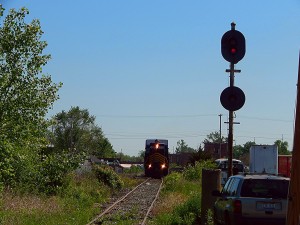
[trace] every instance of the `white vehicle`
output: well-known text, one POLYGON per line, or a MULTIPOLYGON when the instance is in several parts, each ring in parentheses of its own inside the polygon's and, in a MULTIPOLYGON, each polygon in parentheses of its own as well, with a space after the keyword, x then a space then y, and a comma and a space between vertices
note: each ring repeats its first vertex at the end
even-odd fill
POLYGON ((269 174, 278 175, 278 149, 277 145, 254 145, 250 147, 250 152, 249 167, 250 173, 262 173, 269 174))
MULTIPOLYGON (((223 186, 226 182, 228 178, 228 159, 226 158, 222 158, 220 159, 216 159, 215 162, 217 165, 220 170, 221 168, 221 185, 223 186)), ((233 159, 232 160, 232 164, 233 168, 237 168, 239 174, 244 172, 244 165, 242 161, 241 160, 233 159)))

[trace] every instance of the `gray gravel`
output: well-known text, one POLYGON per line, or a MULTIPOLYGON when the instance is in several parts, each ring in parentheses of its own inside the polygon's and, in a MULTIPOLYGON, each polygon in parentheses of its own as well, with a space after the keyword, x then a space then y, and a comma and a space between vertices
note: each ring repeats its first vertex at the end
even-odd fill
POLYGON ((94 224, 101 224, 105 225, 112 224, 141 224, 148 210, 155 198, 159 189, 160 185, 162 181, 159 179, 150 179, 138 188, 132 193, 114 207, 110 212, 106 214, 102 217, 97 220, 94 224))

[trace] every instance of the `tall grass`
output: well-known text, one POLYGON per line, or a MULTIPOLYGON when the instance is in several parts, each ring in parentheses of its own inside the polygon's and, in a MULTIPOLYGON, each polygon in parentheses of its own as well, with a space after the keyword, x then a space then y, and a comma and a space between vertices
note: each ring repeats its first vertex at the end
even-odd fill
POLYGON ((34 195, 28 194, 20 195, 7 190, 3 192, 1 200, 0 223, 2 225, 12 225, 10 224, 19 225, 27 225, 42 224, 49 225, 66 224, 79 225, 86 224, 94 215, 100 211, 100 205, 107 200, 110 194, 110 188, 98 182, 97 179, 93 173, 88 173, 81 175, 77 175, 73 173, 68 175, 70 180, 70 185, 57 195, 52 197, 40 195, 34 195))
POLYGON ((102 210, 101 205, 109 200, 110 196, 124 186, 124 187, 129 188, 134 186, 141 182, 128 176, 121 176, 117 174, 109 168, 101 167, 96 167, 90 172, 86 172, 82 174, 71 173, 66 177, 68 186, 63 186, 60 192, 52 196, 27 192, 20 192, 9 190, 3 191, 0 197, 0 225, 72 225, 83 225, 89 223, 102 210))
POLYGON ((209 161, 204 161, 202 162, 198 162, 193 166, 189 166, 181 173, 174 172, 167 176, 164 180, 164 187, 157 207, 153 211, 154 219, 148 223, 150 224, 165 225, 189 225, 200 224, 201 219, 205 220, 206 225, 213 225, 212 217, 212 213, 210 211, 206 218, 201 218, 201 193, 202 189, 201 185, 202 173, 202 169, 215 168, 215 165, 209 161))

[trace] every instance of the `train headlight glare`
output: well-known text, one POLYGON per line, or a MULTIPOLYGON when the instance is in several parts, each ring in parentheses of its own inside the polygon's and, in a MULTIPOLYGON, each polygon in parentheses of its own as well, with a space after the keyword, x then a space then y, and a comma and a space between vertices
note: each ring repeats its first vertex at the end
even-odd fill
POLYGON ((152 167, 150 163, 148 166, 148 168, 151 168, 152 167))
POLYGON ((162 164, 161 167, 163 169, 167 166, 164 164, 162 164))

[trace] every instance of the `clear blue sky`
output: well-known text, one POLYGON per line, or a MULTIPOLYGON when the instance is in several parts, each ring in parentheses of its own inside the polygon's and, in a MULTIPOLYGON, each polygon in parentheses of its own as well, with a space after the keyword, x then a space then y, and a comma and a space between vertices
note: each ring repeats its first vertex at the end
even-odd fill
POLYGON ((129 155, 137 155, 139 151, 144 149, 144 143, 146 138, 164 138, 169 140, 171 152, 175 147, 178 140, 183 139, 191 148, 197 148, 209 133, 219 130, 219 114, 223 114, 222 119, 222 134, 227 137, 227 122, 228 111, 223 108, 219 100, 221 92, 229 85, 229 75, 224 71, 229 68, 229 63, 221 56, 220 41, 223 34, 230 29, 231 21, 236 23, 236 29, 242 32, 246 39, 246 56, 235 67, 243 71, 235 76, 235 85, 241 88, 247 97, 244 107, 236 112, 236 121, 241 123, 234 127, 235 144, 243 144, 248 141, 254 141, 258 144, 271 144, 278 139, 288 141, 290 151, 293 144, 293 131, 299 51, 300 47, 300 0, 281 1, 283 0, 224 1, 134 0, 92 0, 82 1, 66 0, 62 1, 20 0, 0 0, 6 9, 25 7, 29 9, 28 22, 35 18, 39 19, 44 32, 43 39, 48 42, 47 53, 52 54, 52 59, 45 68, 43 72, 51 75, 54 82, 64 82, 63 86, 59 92, 60 98, 49 113, 50 116, 74 106, 89 110, 90 114, 96 116, 96 121, 117 152, 122 152, 129 155))

